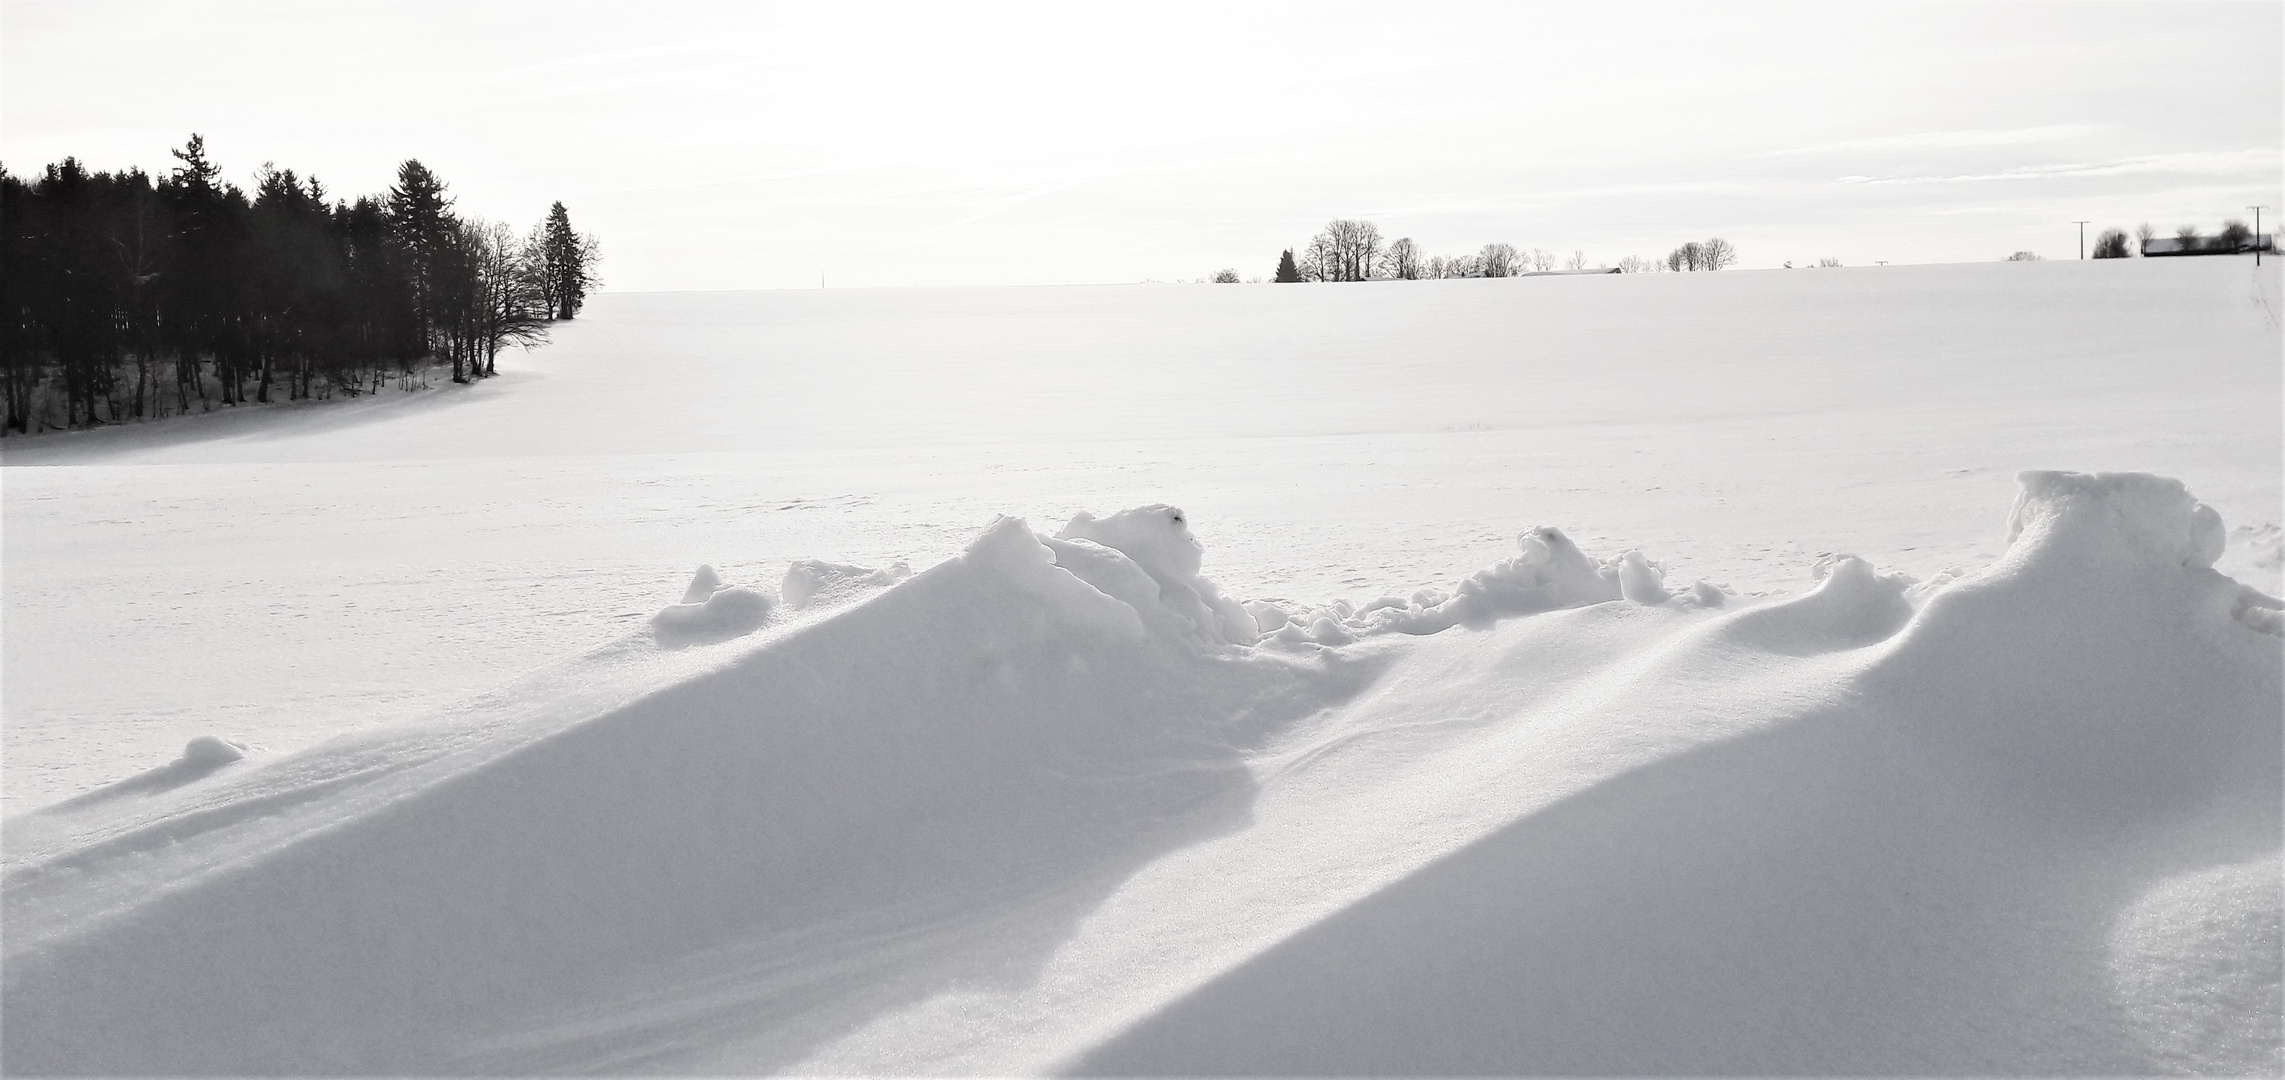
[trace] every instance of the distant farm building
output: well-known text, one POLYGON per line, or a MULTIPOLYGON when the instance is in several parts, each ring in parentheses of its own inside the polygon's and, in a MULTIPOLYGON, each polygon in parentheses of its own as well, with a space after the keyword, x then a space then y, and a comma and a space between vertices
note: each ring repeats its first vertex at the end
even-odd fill
POLYGON ((2153 238, 2141 242, 2141 254, 2146 257, 2244 254, 2256 251, 2275 252, 2274 236, 2266 235, 2250 236, 2232 243, 2219 236, 2202 236, 2186 238, 2153 238))

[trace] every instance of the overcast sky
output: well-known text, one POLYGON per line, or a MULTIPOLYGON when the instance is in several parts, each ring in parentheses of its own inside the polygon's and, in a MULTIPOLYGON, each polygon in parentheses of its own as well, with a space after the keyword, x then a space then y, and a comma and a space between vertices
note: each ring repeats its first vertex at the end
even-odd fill
POLYGON ((928 284, 1107 282, 1196 278, 1226 266, 1260 276, 1331 217, 1364 217, 1437 253, 1464 254, 1493 239, 1611 262, 1715 234, 1733 241, 1748 268, 1837 257, 1848 263, 1994 260, 2019 249, 2076 258, 2078 218, 2103 226, 2218 224, 2284 198, 2285 27, 2279 4, 1297 4, 783 4, 356 2, 235 3, 5 0, 0 23, 0 162, 23 175, 70 154, 93 167, 162 169, 192 130, 242 186, 264 160, 320 177, 339 195, 384 191, 401 159, 417 156, 447 180, 462 212, 528 225, 560 198, 579 227, 601 235, 609 288, 649 290, 928 284))

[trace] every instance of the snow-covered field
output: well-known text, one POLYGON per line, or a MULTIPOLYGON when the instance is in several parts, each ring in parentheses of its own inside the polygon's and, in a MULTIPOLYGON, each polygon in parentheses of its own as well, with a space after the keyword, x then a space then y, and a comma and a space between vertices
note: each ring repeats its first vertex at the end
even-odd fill
POLYGON ((11 1072, 2009 1072, 2276 1071, 2279 1003, 2281 309, 2276 267, 2202 259, 1237 288, 1155 286, 608 296, 501 379, 463 390, 3 443, 6 977, 0 1043, 11 1072))

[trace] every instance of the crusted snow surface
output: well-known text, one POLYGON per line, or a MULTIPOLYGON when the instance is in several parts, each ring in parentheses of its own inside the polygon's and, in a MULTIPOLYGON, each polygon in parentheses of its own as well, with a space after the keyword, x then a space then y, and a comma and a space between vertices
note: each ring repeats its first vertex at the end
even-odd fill
POLYGON ((7 820, 0 1052, 16 1074, 550 1073, 1695 1074, 2277 1072, 2281 652, 2273 599, 2212 569, 2229 532, 2178 482, 2145 474, 2025 473, 2005 553, 1983 571, 1917 582, 1846 555, 1819 560, 1810 590, 1770 600, 1673 582, 1640 551, 1595 559, 1550 527, 1524 532, 1518 555, 1444 589, 1362 605, 1237 601, 1203 576, 1203 549, 1172 506, 1077 518, 1053 537, 1006 517, 921 574, 797 564, 772 597, 703 570, 684 597, 687 640, 658 625, 430 722, 266 759, 195 742, 168 774, 7 820), (707 608, 742 591, 763 607, 716 623, 707 608))

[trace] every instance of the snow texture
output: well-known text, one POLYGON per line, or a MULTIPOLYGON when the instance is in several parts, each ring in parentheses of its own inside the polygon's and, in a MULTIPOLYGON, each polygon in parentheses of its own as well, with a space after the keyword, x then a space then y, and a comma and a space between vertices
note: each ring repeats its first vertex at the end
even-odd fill
POLYGON ((13 1074, 689 1074, 2280 1074, 2281 440, 2278 272, 2215 259, 2120 261, 1260 288, 967 289, 601 296, 549 346, 478 386, 1 442, 0 1064, 13 1074), (630 356, 677 375, 629 382, 630 356))
POLYGON ((894 584, 910 576, 910 568, 901 561, 883 569, 804 558, 791 564, 782 579, 779 592, 787 606, 797 610, 844 601, 874 589, 894 584))
POLYGON ((194 742, 181 759, 214 772, 7 819, 0 1050, 16 1074, 636 1073, 1537 1074, 2272 1073, 2279 1069, 2280 647, 2243 585, 2212 569, 2228 531, 2180 482, 2147 474, 2024 473, 2004 553, 1981 571, 1921 583, 1845 555, 1817 561, 1812 590, 1775 599, 1669 587, 1658 565, 1635 551, 1597 560, 1551 527, 1524 532, 1519 554, 1442 589, 1370 606, 1237 603, 1202 576, 1202 547, 1170 506, 1075 518, 1052 538, 1003 516, 953 557, 910 577, 814 562, 788 570, 787 619, 702 569, 676 618, 745 635, 708 651, 635 636, 432 722, 250 762, 221 742, 194 742), (818 605, 838 582, 861 587, 850 603, 818 605))

